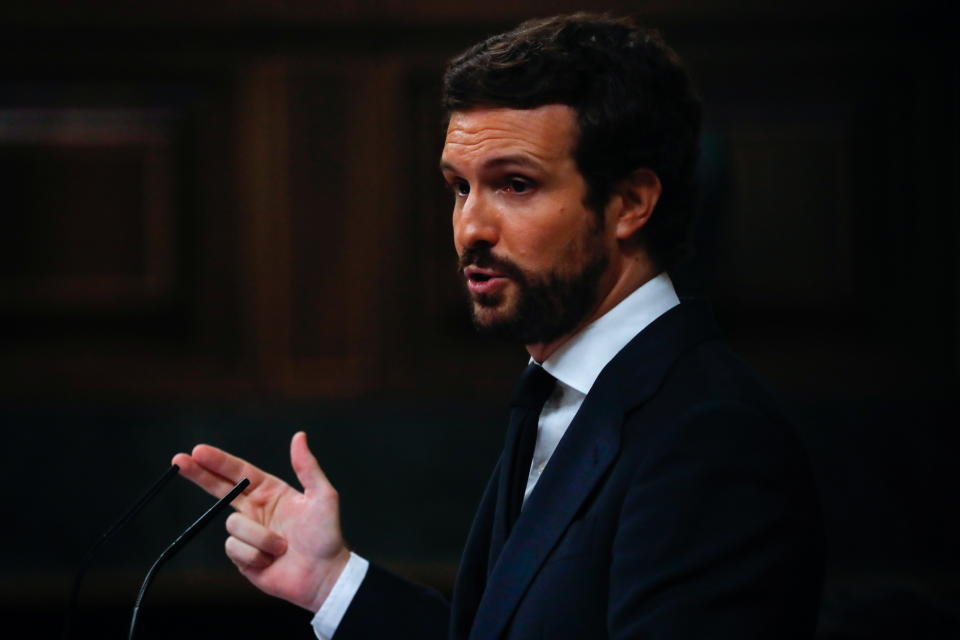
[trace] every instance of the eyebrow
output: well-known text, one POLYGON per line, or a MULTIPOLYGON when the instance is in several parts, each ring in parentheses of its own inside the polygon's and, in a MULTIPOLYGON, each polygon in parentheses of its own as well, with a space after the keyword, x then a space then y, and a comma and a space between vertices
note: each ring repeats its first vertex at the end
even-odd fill
MULTIPOLYGON (((505 165, 515 165, 537 169, 542 165, 526 155, 515 155, 498 156, 483 163, 481 169, 489 169, 505 165)), ((439 167, 441 171, 456 171, 456 168, 448 161, 441 160, 439 167)))

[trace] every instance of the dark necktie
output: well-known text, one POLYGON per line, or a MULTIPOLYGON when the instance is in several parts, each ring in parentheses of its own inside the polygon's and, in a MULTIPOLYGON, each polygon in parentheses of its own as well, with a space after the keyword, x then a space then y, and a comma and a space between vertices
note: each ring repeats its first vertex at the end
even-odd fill
POLYGON ((494 520, 491 533, 490 547, 487 571, 492 571, 520 512, 536 440, 539 415, 556 382, 552 376, 536 364, 530 364, 519 380, 514 393, 503 454, 501 458, 494 520))
MULTIPOLYGON (((524 372, 518 384, 512 403, 512 411, 517 411, 521 415, 511 416, 511 432, 515 426, 516 431, 507 436, 513 438, 513 448, 508 481, 507 508, 507 533, 511 529, 520 513, 537 437, 539 416, 546 401, 555 386, 555 378, 538 365, 531 363, 524 372)), ((511 448, 508 441, 507 452, 511 448)))

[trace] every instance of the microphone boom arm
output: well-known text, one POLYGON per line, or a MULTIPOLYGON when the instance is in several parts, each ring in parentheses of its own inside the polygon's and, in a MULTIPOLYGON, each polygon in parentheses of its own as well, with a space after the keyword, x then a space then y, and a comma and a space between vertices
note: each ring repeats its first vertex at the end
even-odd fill
POLYGON ((192 524, 172 543, 164 550, 148 571, 139 591, 133 610, 129 629, 128 640, 133 640, 141 603, 159 569, 185 545, 222 510, 228 506, 250 483, 249 479, 244 478, 226 495, 219 500, 192 524))
POLYGON ((74 578, 70 600, 68 604, 64 622, 63 636, 64 640, 68 640, 72 635, 72 628, 79 600, 79 595, 85 574, 95 558, 98 551, 103 544, 132 520, 160 491, 179 471, 179 466, 174 464, 165 471, 131 507, 119 517, 111 527, 101 534, 100 538, 90 547, 80 562, 74 578))

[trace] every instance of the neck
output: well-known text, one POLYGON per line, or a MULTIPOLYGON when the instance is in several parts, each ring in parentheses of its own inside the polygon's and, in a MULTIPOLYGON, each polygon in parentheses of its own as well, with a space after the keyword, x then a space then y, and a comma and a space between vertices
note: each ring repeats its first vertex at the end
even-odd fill
POLYGON ((611 274, 601 282, 597 305, 573 330, 552 341, 524 345, 528 352, 535 361, 542 363, 579 332, 612 309, 638 288, 660 273, 644 251, 640 251, 627 255, 620 255, 618 265, 612 265, 611 274))

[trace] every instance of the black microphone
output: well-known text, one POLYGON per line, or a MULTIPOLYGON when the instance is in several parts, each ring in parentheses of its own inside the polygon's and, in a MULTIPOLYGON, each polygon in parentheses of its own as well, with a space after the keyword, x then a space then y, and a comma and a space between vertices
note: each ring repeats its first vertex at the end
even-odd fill
POLYGON ((161 566, 174 555, 222 510, 230 504, 250 483, 249 479, 244 478, 226 495, 218 501, 192 524, 171 544, 164 550, 148 571, 139 591, 133 610, 129 629, 128 640, 133 640, 140 607, 148 589, 161 566))
POLYGON ((144 508, 177 473, 180 468, 176 465, 172 465, 137 500, 113 525, 109 527, 91 547, 87 550, 80 563, 74 578, 71 596, 65 616, 63 632, 63 640, 68 640, 72 634, 72 628, 79 600, 79 595, 84 577, 92 563, 100 547, 126 525, 144 508))

